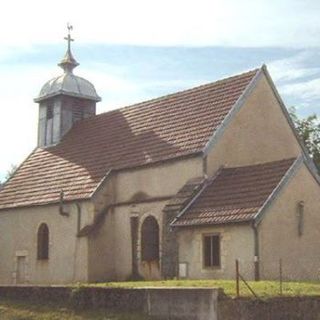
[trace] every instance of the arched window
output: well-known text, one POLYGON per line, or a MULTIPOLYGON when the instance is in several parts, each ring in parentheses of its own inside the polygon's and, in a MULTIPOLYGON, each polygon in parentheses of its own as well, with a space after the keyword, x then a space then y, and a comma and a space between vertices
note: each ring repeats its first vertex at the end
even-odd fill
POLYGON ((49 257, 49 231, 48 226, 44 223, 42 224, 41 224, 38 230, 37 239, 37 258, 40 260, 47 260, 49 257))
POLYGON ((142 225, 141 232, 141 260, 144 261, 150 261, 159 260, 159 227, 156 219, 152 216, 148 216, 144 221, 142 225))

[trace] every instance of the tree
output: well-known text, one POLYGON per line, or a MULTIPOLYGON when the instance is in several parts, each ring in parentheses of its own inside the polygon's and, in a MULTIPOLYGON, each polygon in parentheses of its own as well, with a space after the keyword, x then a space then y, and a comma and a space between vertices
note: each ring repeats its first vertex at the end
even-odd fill
POLYGON ((293 121, 297 131, 301 139, 304 143, 319 172, 320 172, 320 120, 316 114, 311 115, 305 118, 301 118, 297 115, 296 111, 297 110, 293 107, 288 110, 293 121))
POLYGON ((15 172, 17 169, 17 165, 15 165, 11 164, 9 171, 8 169, 5 177, 5 180, 4 181, 0 181, 0 190, 1 190, 4 184, 8 179, 12 177, 12 176, 15 172))
POLYGON ((18 166, 13 164, 11 164, 9 171, 8 169, 6 175, 5 180, 7 180, 12 177, 16 170, 17 170, 18 166))

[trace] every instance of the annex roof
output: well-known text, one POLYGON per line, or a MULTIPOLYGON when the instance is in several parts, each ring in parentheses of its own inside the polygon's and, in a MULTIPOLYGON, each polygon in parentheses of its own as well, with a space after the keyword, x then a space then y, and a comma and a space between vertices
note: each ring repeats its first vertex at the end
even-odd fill
MULTIPOLYGON (((230 168, 222 168, 216 176, 206 182, 200 192, 195 195, 194 200, 189 199, 190 204, 175 220, 172 224, 174 226, 186 226, 219 224, 245 222, 252 221, 263 206, 280 183, 294 163, 296 158, 247 166, 230 168)), ((181 198, 178 192, 175 198, 181 198)))
POLYGON ((202 152, 208 141, 217 129, 261 69, 257 69, 245 73, 191 89, 102 114, 77 122, 58 145, 44 149, 38 148, 28 157, 0 192, 0 209, 43 204, 59 202, 60 190, 64 190, 64 200, 70 200, 89 199, 103 179, 109 170, 133 167, 202 152))

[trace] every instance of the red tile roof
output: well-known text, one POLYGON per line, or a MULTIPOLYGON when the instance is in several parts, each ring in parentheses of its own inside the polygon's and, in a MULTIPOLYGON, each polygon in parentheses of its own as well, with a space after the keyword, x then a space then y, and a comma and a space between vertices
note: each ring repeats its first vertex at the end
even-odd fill
POLYGON ((88 199, 109 169, 116 169, 136 166, 200 152, 256 74, 259 70, 254 70, 249 72, 195 88, 99 115, 77 122, 71 130, 66 134, 58 145, 48 148, 35 150, 22 165, 0 193, 0 209, 13 207, 45 204, 59 201, 60 189, 64 190, 65 200, 88 199))
POLYGON ((217 176, 210 181, 204 189, 186 211, 172 224, 175 226, 185 226, 198 225, 219 224, 252 221, 256 214, 263 205, 289 169, 293 164, 296 159, 289 159, 278 161, 242 167, 230 168, 225 168, 221 170, 217 176))

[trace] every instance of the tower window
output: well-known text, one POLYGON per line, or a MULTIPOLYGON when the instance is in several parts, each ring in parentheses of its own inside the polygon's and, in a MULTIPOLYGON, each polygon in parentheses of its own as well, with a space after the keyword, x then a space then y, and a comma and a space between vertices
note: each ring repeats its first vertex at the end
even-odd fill
POLYGON ((47 120, 52 119, 53 117, 53 105, 49 105, 48 107, 47 105, 47 120))
POLYGON ((49 231, 48 226, 44 223, 42 224, 41 224, 38 230, 37 239, 37 256, 38 260, 47 260, 49 257, 49 231))

